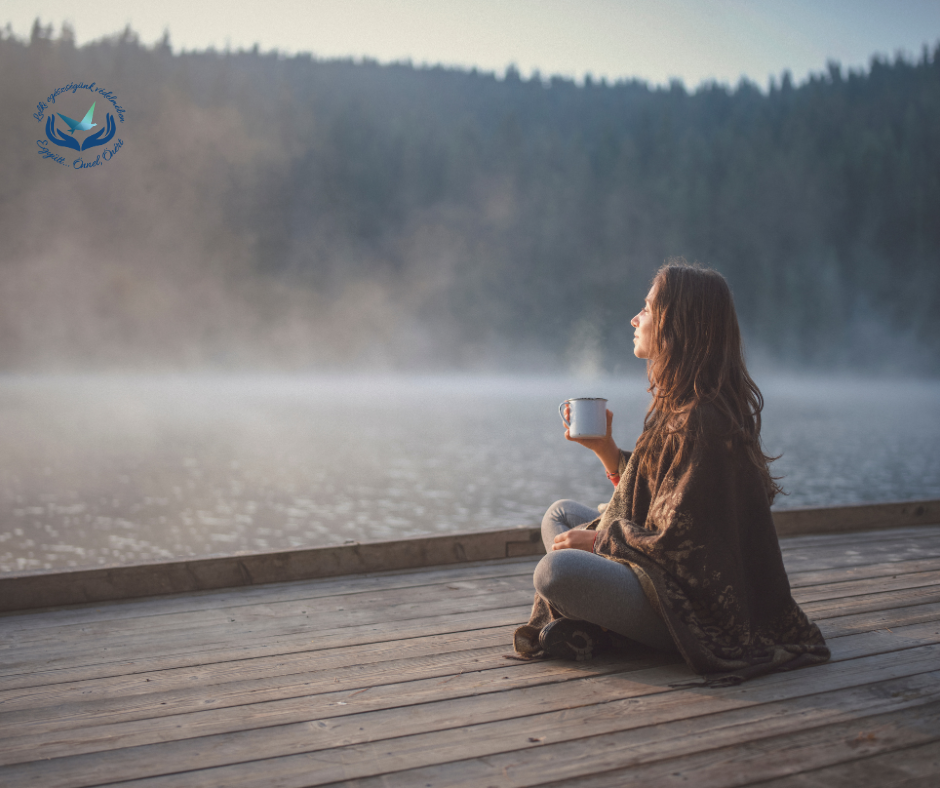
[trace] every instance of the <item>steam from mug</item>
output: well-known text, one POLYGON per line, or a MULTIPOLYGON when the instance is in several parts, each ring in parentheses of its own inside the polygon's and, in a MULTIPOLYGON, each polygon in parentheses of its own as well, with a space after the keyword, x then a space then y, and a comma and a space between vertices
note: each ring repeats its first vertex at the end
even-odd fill
POLYGON ((601 398, 572 398, 562 402, 559 407, 559 413, 572 438, 605 437, 607 433, 607 424, 606 413, 608 400, 601 398), (566 403, 570 408, 570 421, 565 421, 564 410, 566 403))

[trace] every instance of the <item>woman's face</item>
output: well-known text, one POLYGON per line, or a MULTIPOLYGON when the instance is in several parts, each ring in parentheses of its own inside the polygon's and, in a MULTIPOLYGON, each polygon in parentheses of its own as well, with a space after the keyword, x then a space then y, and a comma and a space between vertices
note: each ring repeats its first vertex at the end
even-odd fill
POLYGON ((631 320, 631 324, 634 328, 634 353, 636 357, 647 359, 652 358, 653 346, 653 317, 651 311, 654 294, 654 290, 652 287, 646 297, 643 309, 631 320))

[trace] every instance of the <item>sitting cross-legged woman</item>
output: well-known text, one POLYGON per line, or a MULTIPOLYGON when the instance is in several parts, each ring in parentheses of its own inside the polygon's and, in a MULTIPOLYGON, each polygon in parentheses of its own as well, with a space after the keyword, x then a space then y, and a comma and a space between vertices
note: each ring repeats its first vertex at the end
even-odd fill
POLYGON ((570 500, 557 501, 546 513, 541 530, 547 552, 534 573, 536 597, 529 623, 516 630, 513 647, 520 657, 588 658, 612 644, 636 641, 652 648, 678 652, 694 671, 731 684, 760 674, 826 662, 830 655, 822 635, 793 600, 769 508, 780 489, 771 476, 760 438, 762 395, 746 370, 738 323, 730 290, 720 273, 679 261, 665 264, 656 275, 641 311, 632 319, 634 355, 646 360, 652 401, 633 452, 620 450, 611 436, 612 412, 607 412, 607 436, 599 438, 568 438, 596 452, 616 490, 603 512, 570 500))

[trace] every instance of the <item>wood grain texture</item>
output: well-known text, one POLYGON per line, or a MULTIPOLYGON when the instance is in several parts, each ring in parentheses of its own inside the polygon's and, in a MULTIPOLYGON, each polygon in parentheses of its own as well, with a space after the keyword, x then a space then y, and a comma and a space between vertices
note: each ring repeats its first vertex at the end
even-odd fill
POLYGON ((790 775, 760 783, 761 788, 856 788, 867 785, 882 788, 935 788, 940 780, 940 741, 924 744, 848 761, 831 766, 790 775))
POLYGON ((318 631, 312 635, 309 631, 283 637, 278 636, 259 642, 220 644, 189 643, 190 649, 168 654, 149 655, 131 646, 127 650, 131 657, 107 659, 93 653, 73 658, 69 653, 51 659, 42 654, 25 654, 21 661, 12 666, 10 673, 0 677, 0 689, 49 685, 108 676, 137 675, 173 668, 188 668, 227 662, 242 662, 259 657, 295 654, 345 646, 355 646, 366 649, 382 644, 430 635, 465 632, 501 625, 511 627, 527 617, 530 605, 456 614, 429 615, 419 619, 318 631))
MULTIPOLYGON (((516 528, 317 548, 302 548, 280 551, 66 571, 19 572, 0 574, 0 612, 204 591, 364 573, 538 555, 544 553, 538 526, 521 526, 516 528)), ((828 534, 864 536, 861 532, 913 528, 940 524, 940 500, 919 501, 845 506, 784 509, 773 513, 779 537, 828 534)))
POLYGON ((850 506, 799 508, 776 510, 773 515, 776 529, 780 537, 814 534, 855 533, 892 528, 909 528, 913 526, 940 524, 940 500, 923 500, 906 502, 870 504, 850 506))
POLYGON ((263 586, 216 590, 115 601, 108 604, 85 604, 46 609, 8 612, 0 615, 5 632, 56 626, 62 623, 72 625, 111 620, 126 620, 180 613, 189 614, 205 610, 219 610, 263 604, 321 599, 334 596, 430 586, 435 583, 455 583, 521 576, 530 577, 539 557, 529 558, 474 562, 470 564, 435 568, 387 571, 335 578, 267 584, 263 586))
MULTIPOLYGON (((264 761, 257 760, 146 779, 143 786, 167 788, 204 783, 243 787, 263 785, 266 778, 279 786, 303 786, 329 784, 347 780, 366 780, 365 785, 422 785, 430 782, 442 785, 487 785, 522 754, 526 768, 511 784, 538 785, 569 774, 590 775, 592 766, 585 770, 585 755, 597 745, 619 751, 607 753, 605 767, 625 763, 631 767, 693 753, 730 741, 737 743, 790 732, 794 719, 819 728, 873 713, 915 708, 938 700, 937 672, 838 689, 819 694, 788 697, 782 691, 711 697, 686 693, 651 694, 540 713, 526 718, 525 730, 513 719, 457 725, 446 730, 341 745, 264 761), (570 754, 582 756, 568 765, 570 754)), ((319 741, 325 745, 331 736, 341 742, 339 730, 355 720, 343 720, 319 741)))
MULTIPOLYGON (((63 695, 63 702, 56 707, 47 696, 34 708, 9 710, 0 724, 0 762, 12 762, 41 744, 47 757, 64 752, 136 746, 150 742, 211 735, 303 721, 312 710, 326 706, 328 716, 359 713, 365 700, 371 709, 402 709, 415 704, 475 696, 493 691, 486 670, 501 670, 501 682, 496 691, 517 717, 521 708, 513 690, 542 677, 546 684, 616 673, 621 677, 614 681, 596 681, 590 688, 552 690, 552 701, 564 709, 583 702, 602 684, 604 697, 611 698, 611 685, 626 686, 624 673, 662 663, 675 676, 674 660, 660 659, 650 653, 631 662, 621 659, 588 666, 588 673, 557 672, 558 664, 542 663, 546 670, 540 673, 536 663, 517 663, 511 674, 501 656, 505 649, 500 646, 420 659, 388 660, 366 669, 359 665, 323 671, 298 678, 239 681, 233 678, 196 691, 144 686, 116 688, 113 695, 83 697, 63 695), (445 681, 427 681, 445 677, 445 681)), ((891 633, 874 633, 833 642, 835 663, 865 656, 873 667, 868 679, 885 676, 884 669, 913 664, 923 670, 923 660, 940 659, 940 628, 933 624, 897 628, 891 633)), ((664 673, 653 668, 640 678, 647 682, 664 673)), ((382 737, 372 730, 369 740, 382 737)))
POLYGON ((0 576, 0 612, 169 594, 190 593, 214 589, 251 586, 297 580, 374 572, 384 570, 457 564, 497 558, 513 558, 544 553, 538 528, 521 528, 348 545, 259 553, 58 572, 11 573, 0 576))
MULTIPOLYGON (((696 689, 672 690, 667 682, 678 674, 665 667, 611 673, 599 679, 571 674, 550 686, 550 693, 541 685, 512 688, 508 697, 491 693, 480 696, 463 692, 447 703, 435 702, 375 709, 367 699, 354 711, 311 708, 311 715, 292 724, 167 740, 144 746, 126 746, 105 754, 100 746, 86 755, 55 757, 51 760, 9 768, 0 774, 11 780, 28 778, 52 787, 81 773, 85 780, 121 779, 263 760, 262 768, 272 775, 272 758, 329 750, 331 742, 342 743, 341 761, 359 761, 361 753, 347 760, 348 748, 358 741, 370 747, 403 748, 405 735, 423 735, 415 744, 411 766, 442 761, 439 750, 447 740, 464 749, 448 757, 464 762, 478 736, 482 754, 490 755, 520 749, 533 749, 530 736, 541 746, 546 730, 552 730, 551 741, 579 741, 588 735, 608 734, 613 730, 646 730, 646 736, 659 736, 658 728, 671 721, 688 727, 691 718, 737 709, 752 721, 754 705, 810 697, 806 703, 820 705, 817 694, 841 688, 861 687, 860 693, 874 703, 922 698, 939 690, 936 674, 928 679, 906 679, 935 671, 940 646, 911 649, 900 658, 888 655, 851 660, 850 669, 815 671, 813 678, 798 673, 774 675, 773 680, 744 686, 727 692, 696 689), (871 690, 869 684, 904 678, 897 686, 871 690), (495 719, 504 721, 494 728, 495 719)), ((769 715, 786 727, 785 715, 771 709, 769 715)), ((828 704, 841 709, 842 700, 828 704)), ((220 784, 229 784, 228 776, 220 784)))
POLYGON ((796 597, 827 636, 834 658, 825 666, 767 676, 736 687, 709 689, 688 683, 695 677, 676 657, 641 648, 583 663, 506 660, 512 629, 527 618, 532 596, 531 576, 537 557, 301 581, 12 614, 0 617, 0 785, 52 788, 117 785, 141 788, 348 785, 707 785, 865 785, 869 775, 896 776, 915 785, 929 775, 940 740, 940 528, 920 526, 886 531, 784 539, 781 546, 796 597), (917 758, 905 772, 904 751, 917 758))
MULTIPOLYGON (((447 613, 459 616, 490 610, 504 621, 521 623, 533 594, 528 576, 481 582, 403 588, 394 594, 386 592, 332 598, 328 608, 310 608, 307 603, 294 601, 239 608, 236 612, 209 610, 133 620, 106 621, 74 626, 63 622, 57 627, 17 632, 16 643, 7 643, 0 653, 0 690, 7 686, 6 680, 41 670, 69 669, 76 665, 127 661, 131 655, 145 653, 154 658, 193 659, 204 649, 213 652, 237 649, 243 659, 269 652, 282 653, 295 647, 280 645, 286 639, 307 645, 338 646, 346 636, 350 644, 363 642, 363 636, 381 641, 383 634, 414 621, 420 629, 430 607, 447 624, 447 613)), ((817 621, 828 618, 940 601, 940 585, 926 584, 921 572, 797 588, 793 595, 817 621)))

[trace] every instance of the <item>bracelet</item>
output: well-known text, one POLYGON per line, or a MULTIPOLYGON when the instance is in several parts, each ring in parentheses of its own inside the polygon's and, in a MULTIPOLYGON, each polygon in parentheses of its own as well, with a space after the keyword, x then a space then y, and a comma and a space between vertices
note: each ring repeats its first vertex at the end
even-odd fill
POLYGON ((620 475, 618 470, 618 472, 607 472, 606 475, 608 479, 612 480, 615 478, 619 478, 620 475))

